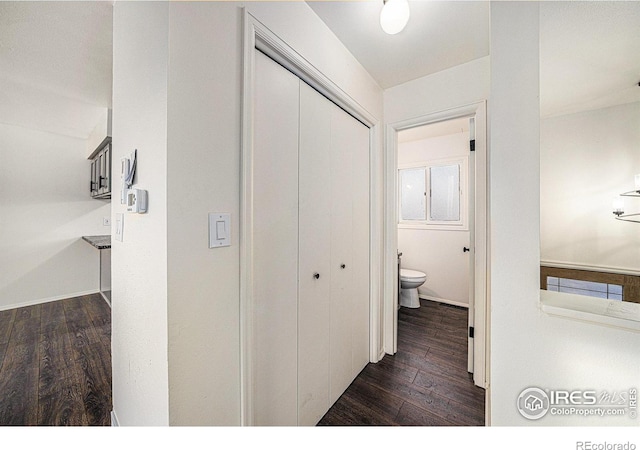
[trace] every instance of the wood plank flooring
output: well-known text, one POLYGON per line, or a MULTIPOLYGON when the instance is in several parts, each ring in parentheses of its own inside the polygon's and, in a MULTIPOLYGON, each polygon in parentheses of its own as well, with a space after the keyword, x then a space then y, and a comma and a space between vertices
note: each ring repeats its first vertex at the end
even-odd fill
POLYGON ((467 369, 467 309, 421 300, 421 307, 415 309, 401 308, 398 315, 398 352, 394 355, 386 355, 378 364, 368 364, 317 425, 335 426, 342 425, 379 425, 452 426, 457 425, 484 426, 484 390, 475 386, 467 369))
POLYGON ((111 397, 111 348, 110 339, 111 329, 110 308, 99 294, 95 294, 0 312, 0 425, 110 425, 111 397))
MULTIPOLYGON (((110 308, 98 294, 0 312, 0 425, 110 425, 111 397, 110 308)), ((421 301, 422 307, 418 309, 400 308, 398 328, 398 351, 394 356, 386 355, 382 361, 367 366, 321 420, 319 425, 426 425, 441 426, 464 425, 484 425, 484 390, 475 386, 466 370, 466 356, 467 310, 427 301, 421 301)))

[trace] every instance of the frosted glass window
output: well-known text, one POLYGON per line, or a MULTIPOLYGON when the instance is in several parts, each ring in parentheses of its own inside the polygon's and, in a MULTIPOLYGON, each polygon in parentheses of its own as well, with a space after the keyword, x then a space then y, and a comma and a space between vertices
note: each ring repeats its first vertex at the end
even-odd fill
POLYGON ((419 220, 424 221, 426 217, 425 184, 425 168, 412 168, 399 170, 401 203, 400 214, 400 220, 404 221, 409 220, 419 220))
POLYGON ((430 193, 431 197, 430 214, 430 220, 435 221, 460 221, 460 165, 451 165, 430 167, 430 193))

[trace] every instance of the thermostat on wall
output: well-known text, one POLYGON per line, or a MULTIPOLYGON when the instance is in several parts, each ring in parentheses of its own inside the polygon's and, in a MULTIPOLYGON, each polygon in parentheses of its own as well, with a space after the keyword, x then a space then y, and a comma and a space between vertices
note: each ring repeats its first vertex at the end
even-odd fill
POLYGON ((142 189, 132 188, 127 191, 127 212, 140 213, 147 213, 147 191, 142 189))

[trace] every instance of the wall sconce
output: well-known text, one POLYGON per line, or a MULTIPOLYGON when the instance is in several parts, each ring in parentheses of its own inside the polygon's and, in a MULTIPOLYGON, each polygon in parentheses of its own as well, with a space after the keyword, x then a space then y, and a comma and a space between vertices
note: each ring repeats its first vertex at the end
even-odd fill
POLYGON ((383 7, 380 14, 380 23, 382 28, 385 33, 393 35, 398 33, 404 29, 409 19, 410 15, 408 0, 383 0, 383 7))
MULTIPOLYGON (((627 221, 632 222, 640 223, 640 220, 629 219, 629 217, 640 216, 640 213, 624 214, 624 200, 620 198, 615 198, 613 204, 613 214, 615 215, 615 219, 627 221)), ((620 197, 640 197, 640 174, 636 174, 634 178, 635 190, 627 192, 620 194, 620 197)))

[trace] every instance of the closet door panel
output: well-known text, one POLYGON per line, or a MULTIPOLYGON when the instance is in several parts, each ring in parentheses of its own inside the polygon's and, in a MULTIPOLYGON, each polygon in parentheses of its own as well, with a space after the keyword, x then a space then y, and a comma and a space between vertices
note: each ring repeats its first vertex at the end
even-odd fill
POLYGON ((353 262, 353 291, 351 316, 352 320, 352 371, 355 376, 370 362, 370 350, 369 346, 370 338, 370 237, 370 182, 369 129, 358 122, 352 122, 354 137, 354 143, 352 150, 354 163, 353 168, 353 200, 352 205, 353 229, 352 234, 353 262))
POLYGON ((351 149, 354 138, 351 121, 356 121, 337 106, 332 104, 331 113, 331 182, 330 186, 331 192, 331 229, 332 243, 331 247, 332 287, 343 291, 351 288, 352 268, 352 220, 353 186, 353 157, 351 149))
POLYGON ((297 370, 298 222, 298 145, 299 79, 263 54, 256 52, 254 121, 253 194, 252 228, 253 248, 252 271, 253 275, 254 327, 253 357, 254 371, 254 421, 256 425, 295 425, 297 421, 297 370))
POLYGON ((331 375, 330 397, 331 403, 335 402, 353 380, 352 365, 352 310, 351 306, 353 291, 352 203, 353 195, 353 157, 351 149, 354 144, 351 122, 355 120, 338 107, 332 104, 331 127, 331 188, 332 194, 331 217, 331 259, 332 275, 331 302, 331 324, 330 341, 331 357, 330 361, 331 375))
POLYGON ((330 182, 331 178, 330 141, 331 103, 301 80, 300 85, 300 139, 299 162, 299 264, 298 365, 299 369, 298 386, 298 425, 315 425, 329 409, 329 359, 330 289, 332 281, 330 264, 331 200, 330 182))

